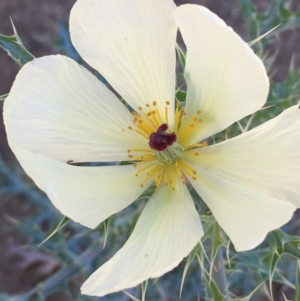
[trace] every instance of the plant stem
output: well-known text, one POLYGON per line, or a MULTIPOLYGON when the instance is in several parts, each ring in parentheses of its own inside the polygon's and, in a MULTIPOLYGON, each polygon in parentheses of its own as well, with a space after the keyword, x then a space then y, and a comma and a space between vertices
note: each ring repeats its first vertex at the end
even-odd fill
POLYGON ((226 271, 224 263, 224 259, 222 249, 219 246, 216 257, 213 264, 212 274, 212 278, 218 287, 220 292, 224 295, 226 299, 223 300, 227 300, 228 296, 228 284, 227 280, 226 271))

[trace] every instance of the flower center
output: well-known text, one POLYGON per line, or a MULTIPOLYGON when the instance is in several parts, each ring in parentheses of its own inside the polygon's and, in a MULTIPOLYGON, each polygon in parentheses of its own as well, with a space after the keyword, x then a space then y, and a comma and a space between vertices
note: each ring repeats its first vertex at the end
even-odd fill
POLYGON ((181 145, 176 142, 175 143, 168 147, 163 151, 159 151, 155 152, 155 154, 159 162, 170 165, 171 164, 182 158, 183 154, 183 149, 181 145))
POLYGON ((174 192, 176 190, 175 183, 175 177, 179 177, 183 185, 186 184, 186 176, 193 180, 196 180, 196 172, 189 163, 184 160, 184 156, 199 156, 198 149, 207 145, 203 143, 188 144, 188 137, 199 127, 202 121, 199 117, 202 111, 197 111, 195 115, 191 116, 186 120, 186 113, 184 107, 180 107, 180 103, 177 103, 177 107, 175 113, 175 117, 174 132, 168 132, 168 115, 170 102, 166 102, 165 110, 161 113, 157 107, 157 103, 154 101, 152 105, 147 104, 145 109, 139 108, 140 113, 132 112, 135 127, 129 126, 128 129, 135 132, 145 138, 150 148, 128 149, 128 156, 133 162, 137 170, 136 176, 141 178, 140 188, 143 188, 147 182, 154 182, 157 189, 162 185, 171 187, 174 192))
POLYGON ((167 133, 166 130, 168 129, 168 125, 164 122, 157 130, 157 131, 152 133, 149 137, 149 144, 150 148, 160 152, 165 150, 169 147, 175 142, 176 142, 177 138, 175 133, 167 133))
POLYGON ((150 148, 154 150, 157 158, 159 162, 170 165, 172 164, 183 156, 183 149, 180 144, 176 142, 177 138, 175 132, 167 133, 168 125, 164 122, 157 130, 157 131, 152 133, 149 137, 149 144, 150 148))

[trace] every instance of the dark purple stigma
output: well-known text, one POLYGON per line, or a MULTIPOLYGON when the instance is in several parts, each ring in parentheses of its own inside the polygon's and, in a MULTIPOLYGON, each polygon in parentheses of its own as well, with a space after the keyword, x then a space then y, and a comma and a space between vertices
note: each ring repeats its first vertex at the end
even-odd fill
POLYGON ((165 123, 158 128, 157 132, 153 132, 149 137, 150 140, 149 143, 150 148, 155 150, 158 151, 164 151, 167 147, 171 146, 175 141, 176 143, 177 138, 175 133, 166 133, 167 128, 168 130, 168 125, 165 123))

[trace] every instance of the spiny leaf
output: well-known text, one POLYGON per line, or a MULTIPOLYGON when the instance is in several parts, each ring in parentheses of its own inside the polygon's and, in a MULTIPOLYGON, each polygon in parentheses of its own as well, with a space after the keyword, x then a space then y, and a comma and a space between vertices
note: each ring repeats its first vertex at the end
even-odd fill
POLYGON ((13 29, 15 34, 11 36, 7 36, 0 34, 0 47, 6 51, 9 56, 11 56, 14 61, 20 66, 22 66, 28 62, 34 59, 34 57, 24 46, 12 22, 13 29))
MULTIPOLYGON (((285 301, 290 301, 292 300, 288 300, 284 294, 285 293, 282 293, 285 301)), ((296 301, 298 300, 296 299, 295 299, 296 301)))
POLYGON ((103 248, 105 248, 106 244, 109 231, 111 222, 111 218, 109 218, 103 222, 104 228, 104 239, 103 248))
POLYGON ((129 293, 125 291, 123 291, 125 294, 131 298, 131 300, 136 301, 142 301, 140 300, 129 293))
POLYGON ((204 264, 205 258, 206 257, 205 252, 197 252, 196 255, 198 262, 202 272, 201 275, 201 282, 204 283, 205 287, 205 291, 206 299, 204 300, 211 301, 222 301, 226 300, 225 297, 220 291, 215 282, 211 277, 209 273, 206 269, 204 264))
POLYGON ((217 301, 222 301, 226 300, 225 297, 220 291, 214 280, 209 277, 205 276, 204 279, 205 289, 206 295, 208 298, 208 300, 217 301))
POLYGON ((265 260, 269 270, 269 284, 272 298, 272 282, 276 268, 281 256, 286 253, 300 260, 300 237, 288 235, 279 229, 268 234, 268 239, 270 247, 270 253, 265 260))
POLYGON ((282 231, 282 230, 278 229, 278 230, 271 232, 268 236, 268 240, 269 238, 270 245, 277 254, 281 256, 285 253, 289 254, 299 260, 300 260, 300 237, 296 236, 289 235, 282 231))
POLYGON ((47 241, 53 236, 60 230, 70 222, 70 219, 67 217, 63 217, 63 218, 57 226, 47 238, 40 243, 39 247, 47 241))
POLYGON ((298 259, 297 264, 296 279, 296 288, 295 299, 293 300, 297 301, 300 300, 300 262, 298 259))
POLYGON ((176 90, 176 100, 178 100, 181 104, 185 104, 184 103, 186 100, 186 92, 182 90, 179 88, 176 90))
POLYGON ((184 72, 185 69, 186 59, 185 55, 177 43, 176 48, 176 50, 180 65, 183 72, 184 72))
POLYGON ((199 252, 200 250, 200 244, 197 244, 189 255, 188 259, 184 268, 184 269, 181 282, 180 291, 180 297, 181 299, 183 286, 187 272, 191 264, 199 252))
POLYGON ((144 281, 141 285, 142 295, 142 301, 145 301, 146 293, 148 284, 148 280, 144 281))
POLYGON ((0 96, 0 101, 3 101, 7 98, 8 94, 5 94, 0 96))
POLYGON ((228 301, 250 301, 251 298, 256 291, 262 286, 264 282, 261 282, 248 296, 235 298, 233 299, 228 299, 228 301))
POLYGON ((211 242, 211 254, 210 258, 211 262, 213 262, 216 256, 218 249, 220 246, 224 246, 224 247, 228 246, 228 243, 225 238, 223 234, 223 232, 221 228, 212 215, 202 215, 201 218, 202 224, 203 222, 204 235, 202 239, 202 241, 204 241, 208 238, 210 238, 211 242))
POLYGON ((274 27, 270 30, 264 34, 253 40, 249 42, 248 43, 248 44, 250 47, 257 43, 258 42, 266 36, 268 35, 280 26, 282 24, 278 24, 278 25, 274 27))

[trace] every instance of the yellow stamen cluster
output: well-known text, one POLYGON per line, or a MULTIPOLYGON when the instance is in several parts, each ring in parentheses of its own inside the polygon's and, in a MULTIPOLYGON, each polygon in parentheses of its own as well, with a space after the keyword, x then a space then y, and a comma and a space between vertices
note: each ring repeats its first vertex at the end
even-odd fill
POLYGON ((144 137, 148 140, 151 133, 155 132, 159 126, 163 123, 162 117, 157 107, 157 103, 154 101, 152 105, 146 104, 146 108, 145 110, 141 107, 139 107, 139 113, 133 111, 132 114, 134 118, 133 121, 137 127, 134 129, 130 126, 129 129, 131 130, 135 130, 137 133, 144 137))
POLYGON ((180 108, 180 102, 177 102, 177 104, 175 114, 175 128, 178 140, 181 145, 186 145, 185 150, 191 148, 198 147, 202 147, 203 145, 201 144, 187 145, 187 141, 188 139, 195 130, 198 130, 199 126, 202 122, 202 118, 199 117, 202 111, 198 110, 195 114, 190 116, 186 121, 186 119, 188 115, 185 110, 185 106, 180 108))
MULTIPOLYGON (((179 101, 176 105, 174 125, 174 131, 178 139, 174 144, 163 151, 157 151, 150 148, 138 148, 128 150, 128 158, 134 162, 134 166, 137 170, 136 176, 142 176, 143 178, 140 187, 144 188, 149 181, 153 181, 157 189, 162 185, 166 186, 170 186, 173 191, 176 191, 175 182, 175 177, 178 175, 183 185, 187 184, 185 176, 187 176, 191 179, 196 180, 197 173, 188 163, 183 160, 183 154, 198 156, 199 154, 198 149, 206 146, 206 143, 187 144, 189 136, 198 128, 202 121, 200 117, 201 111, 198 111, 187 119, 187 114, 184 107, 181 107, 179 101)), ((145 108, 139 107, 139 112, 132 112, 133 120, 135 127, 129 126, 128 129, 134 131, 143 137, 149 142, 149 136, 156 131, 164 123, 168 124, 170 102, 166 102, 166 104, 164 112, 160 112, 157 107, 155 100, 152 105, 146 104, 145 108)), ((168 131, 173 132, 169 128, 168 131)))

